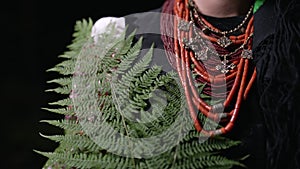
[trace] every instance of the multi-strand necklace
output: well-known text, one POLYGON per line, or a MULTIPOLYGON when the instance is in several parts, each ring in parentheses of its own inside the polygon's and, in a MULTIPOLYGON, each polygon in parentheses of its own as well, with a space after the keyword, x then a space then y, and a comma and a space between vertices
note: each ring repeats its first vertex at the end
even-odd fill
POLYGON ((201 14, 192 0, 175 0, 174 7, 174 46, 176 66, 185 94, 190 113, 194 123, 196 130, 210 136, 225 134, 232 130, 241 108, 242 102, 246 99, 250 89, 254 82, 256 77, 256 69, 250 63, 252 56, 253 17, 253 5, 240 24, 232 29, 224 31, 217 28, 207 21, 201 14), (221 127, 213 129, 205 129, 203 122, 199 119, 198 112, 212 120, 221 123, 221 127), (212 98, 216 98, 220 100, 219 102, 209 102, 200 96, 203 94, 207 95, 212 98), (206 85, 200 92, 196 86, 200 83, 206 85))

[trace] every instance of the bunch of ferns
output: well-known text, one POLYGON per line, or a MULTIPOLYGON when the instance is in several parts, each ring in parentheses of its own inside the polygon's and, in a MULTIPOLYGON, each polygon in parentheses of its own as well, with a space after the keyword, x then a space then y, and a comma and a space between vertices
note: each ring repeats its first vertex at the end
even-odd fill
POLYGON ((68 46, 69 50, 60 56, 64 60, 49 70, 59 73, 59 78, 48 82, 57 84, 57 88, 47 90, 67 97, 63 99, 49 104, 49 108, 44 109, 52 112, 62 114, 65 118, 58 120, 45 120, 41 121, 58 127, 64 130, 64 134, 48 136, 41 134, 45 138, 58 142, 59 146, 52 152, 35 151, 49 158, 43 167, 47 169, 77 168, 84 169, 111 169, 118 168, 147 169, 163 169, 170 168, 174 169, 209 168, 230 168, 236 165, 243 166, 239 161, 226 158, 218 153, 240 143, 223 137, 206 138, 201 141, 201 133, 195 131, 186 105, 184 96, 178 80, 177 74, 173 72, 163 72, 160 66, 149 66, 153 53, 153 45, 144 56, 139 56, 142 45, 142 37, 134 44, 135 31, 125 37, 125 32, 117 37, 113 24, 106 29, 109 31, 91 39, 92 20, 76 21, 72 44, 68 46))

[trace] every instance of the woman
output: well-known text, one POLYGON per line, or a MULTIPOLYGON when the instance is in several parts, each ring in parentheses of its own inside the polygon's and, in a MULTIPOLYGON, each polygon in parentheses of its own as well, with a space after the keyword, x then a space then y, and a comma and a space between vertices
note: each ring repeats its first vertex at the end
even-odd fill
POLYGON ((270 0, 166 0, 162 7, 154 10, 130 15, 119 18, 111 17, 100 18, 94 25, 84 22, 77 24, 74 43, 69 46, 71 50, 65 53, 62 57, 70 59, 59 64, 49 71, 56 71, 65 77, 51 81, 59 84, 63 87, 51 90, 64 95, 71 91, 69 98, 51 104, 66 107, 47 110, 66 115, 63 121, 45 121, 51 124, 65 129, 65 136, 44 136, 61 143, 54 153, 40 153, 50 158, 44 168, 183 168, 206 168, 210 166, 225 168, 244 166, 234 160, 240 160, 247 167, 253 169, 261 168, 276 169, 288 168, 293 169, 300 168, 300 122, 299 89, 300 24, 298 20, 300 16, 300 1, 270 0), (154 45, 152 65, 162 66, 163 73, 157 66, 147 70, 150 54, 135 64, 133 56, 137 53, 143 55, 154 45), (178 86, 184 90, 178 90, 169 80, 173 71, 178 75, 178 86), (104 49, 109 49, 109 43, 118 41, 107 54, 104 49), (106 29, 110 22, 115 23, 115 29, 106 29), (126 30, 128 36, 125 41, 121 33, 126 30), (134 43, 132 43, 132 31, 136 29, 134 43), (87 40, 91 32, 95 41, 87 40), (180 91, 185 97, 182 103, 180 91), (216 155, 216 151, 221 151, 221 156, 216 155), (236 146, 234 141, 242 142, 236 146), (139 51, 141 42, 143 50, 139 51), (180 114, 187 112, 187 116, 180 114), (120 81, 116 77, 122 77, 120 81), (143 37, 142 42, 139 37, 143 37))
POLYGON ((93 28, 93 36, 102 32, 108 21, 115 22, 121 30, 128 24, 128 33, 137 28, 138 35, 144 37, 143 47, 147 50, 154 41, 157 49, 166 50, 165 54, 159 53, 154 54, 154 62, 164 66, 164 71, 176 70, 181 78, 182 85, 186 87, 187 100, 191 108, 191 115, 195 124, 195 129, 210 136, 221 135, 242 141, 241 145, 223 153, 230 158, 250 154, 245 163, 248 168, 300 168, 300 144, 299 106, 296 102, 299 98, 299 83, 300 23, 297 18, 300 17, 300 3, 295 1, 271 0, 259 0, 255 1, 243 0, 167 0, 161 8, 148 12, 135 14, 119 18, 102 18, 96 22, 93 28), (196 116, 197 111, 213 116, 213 111, 227 114, 223 127, 213 131, 205 131, 196 116), (208 83, 203 92, 212 97, 222 100, 223 104, 210 105, 194 93, 193 83, 208 83), (189 72, 196 74, 195 79, 191 79, 189 72), (218 92, 224 88, 224 83, 226 87, 225 91, 218 92))

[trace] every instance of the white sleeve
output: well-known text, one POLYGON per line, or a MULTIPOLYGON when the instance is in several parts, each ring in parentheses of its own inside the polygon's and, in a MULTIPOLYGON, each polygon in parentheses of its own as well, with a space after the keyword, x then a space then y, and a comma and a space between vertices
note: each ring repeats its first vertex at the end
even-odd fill
POLYGON ((114 23, 116 28, 117 34, 121 35, 121 34, 125 29, 125 18, 123 17, 105 17, 98 19, 94 24, 91 31, 91 36, 95 39, 93 40, 97 41, 96 37, 97 37, 101 34, 105 32, 106 27, 111 23, 114 23))

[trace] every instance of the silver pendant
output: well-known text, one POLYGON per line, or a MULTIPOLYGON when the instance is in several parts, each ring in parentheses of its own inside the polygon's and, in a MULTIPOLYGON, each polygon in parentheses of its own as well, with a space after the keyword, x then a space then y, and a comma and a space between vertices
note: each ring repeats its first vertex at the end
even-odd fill
POLYGON ((237 66, 233 63, 232 63, 228 65, 228 60, 224 60, 226 61, 222 61, 221 64, 216 66, 216 70, 220 71, 221 73, 226 74, 231 70, 232 70, 237 66))
POLYGON ((253 59, 252 54, 252 50, 244 49, 242 52, 241 57, 247 59, 253 59))
POLYGON ((195 53, 195 58, 199 61, 203 61, 208 59, 208 48, 206 47, 202 48, 201 50, 193 52, 195 53))
POLYGON ((189 40, 186 38, 184 38, 183 41, 184 47, 187 49, 194 51, 198 51, 199 49, 199 47, 197 43, 194 39, 189 40))
POLYGON ((189 40, 185 38, 183 40, 184 47, 189 50, 193 51, 195 55, 195 58, 199 61, 207 60, 208 58, 208 51, 209 51, 208 47, 204 46, 200 46, 200 43, 198 39, 193 38, 189 40))
POLYGON ((232 42, 229 38, 224 35, 224 36, 217 40, 217 42, 221 47, 225 48, 232 44, 232 42))

